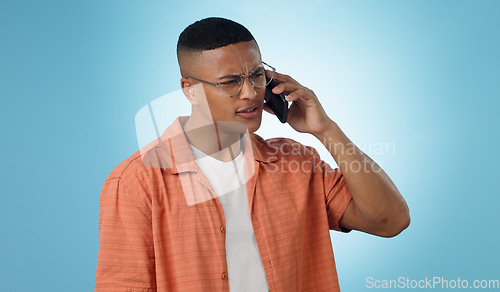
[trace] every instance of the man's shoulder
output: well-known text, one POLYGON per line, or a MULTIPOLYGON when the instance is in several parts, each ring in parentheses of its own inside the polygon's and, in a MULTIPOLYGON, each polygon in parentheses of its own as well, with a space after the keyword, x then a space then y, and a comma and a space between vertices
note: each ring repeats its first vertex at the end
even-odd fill
POLYGON ((125 177, 133 176, 137 176, 137 175, 146 171, 146 167, 143 162, 142 156, 140 151, 137 151, 121 162, 111 171, 106 180, 110 180, 117 179, 119 180, 125 177))

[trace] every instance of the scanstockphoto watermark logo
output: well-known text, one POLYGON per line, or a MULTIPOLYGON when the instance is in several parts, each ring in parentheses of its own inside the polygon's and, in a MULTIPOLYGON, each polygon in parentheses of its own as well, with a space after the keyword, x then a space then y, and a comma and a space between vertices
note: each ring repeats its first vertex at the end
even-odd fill
POLYGON ((195 85, 173 92, 152 101, 139 110, 135 117, 136 131, 140 154, 143 164, 149 168, 160 169, 177 174, 185 197, 185 201, 181 200, 170 203, 177 206, 189 206, 201 203, 239 190, 244 188, 255 172, 253 151, 248 130, 244 123, 235 121, 214 121, 202 84, 195 85), (188 120, 189 116, 177 116, 181 111, 176 105, 178 101, 187 98, 192 102, 192 111, 198 113, 193 119, 188 120), (219 183, 212 175, 212 180, 201 178, 195 174, 201 172, 208 173, 216 173, 220 178, 224 178, 224 183, 219 183))
MULTIPOLYGON (((245 187, 246 183, 252 178, 255 171, 251 136, 246 124, 242 122, 212 120, 213 113, 208 103, 204 89, 200 83, 189 87, 169 93, 150 102, 138 111, 135 118, 137 139, 142 162, 146 166, 178 174, 188 206, 204 202, 245 187), (215 173, 224 178, 225 184, 206 183, 204 179, 197 179, 191 174, 200 172, 215 173), (199 168, 200 164, 210 167, 221 164, 213 159, 226 162, 216 171, 206 171, 199 168), (179 106, 187 98, 190 102, 191 109, 179 106), (191 111, 191 116, 186 116, 191 111), (244 160, 239 154, 243 154, 244 160), (208 187, 209 192, 204 191, 208 187)), ((325 172, 334 172, 338 170, 324 164, 315 148, 308 147, 289 139, 278 138, 269 140, 265 146, 257 148, 264 152, 266 171, 270 173, 305 173, 318 171, 325 172)), ((380 172, 384 171, 369 156, 387 156, 396 155, 396 143, 375 141, 370 138, 360 143, 359 147, 353 143, 338 143, 338 141, 321 141, 329 150, 334 151, 337 157, 343 157, 335 161, 341 171, 357 172, 380 172)), ((178 205, 184 205, 183 201, 178 205)))
MULTIPOLYGON (((356 145, 365 153, 371 156, 395 156, 396 154, 396 143, 392 142, 385 142, 373 140, 370 136, 367 141, 360 143, 356 145)), ((350 151, 353 152, 352 148, 350 151)))
MULTIPOLYGON (((276 142, 275 144, 272 138, 270 141, 270 150, 267 154, 274 163, 268 165, 268 172, 295 173, 305 173, 315 171, 322 168, 322 171, 336 171, 335 169, 325 168, 317 152, 314 148, 305 146, 292 140, 276 142)), ((374 155, 396 155, 396 149, 395 143, 370 142, 363 144, 359 147, 352 143, 338 143, 327 141, 322 141, 323 144, 334 152, 336 157, 341 157, 343 158, 335 162, 342 171, 348 171, 354 173, 364 172, 366 173, 373 172, 378 173, 383 171, 381 167, 373 160, 368 156, 374 153, 374 155), (361 152, 369 154, 367 155, 357 155, 362 153, 361 152)))
POLYGON ((371 289, 403 289, 407 288, 412 289, 460 289, 464 288, 481 289, 500 289, 500 280, 478 280, 480 279, 472 280, 462 279, 458 277, 454 279, 446 278, 441 276, 427 277, 420 279, 413 279, 401 276, 396 279, 377 279, 373 277, 366 277, 365 287, 371 289))

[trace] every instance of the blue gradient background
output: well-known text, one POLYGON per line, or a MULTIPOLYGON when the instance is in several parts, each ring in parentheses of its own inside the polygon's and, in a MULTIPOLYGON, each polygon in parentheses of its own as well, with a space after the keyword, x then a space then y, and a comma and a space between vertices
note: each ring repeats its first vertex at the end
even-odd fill
MULTIPOLYGON (((0 270, 2 291, 93 291, 98 244, 98 202, 103 181, 114 166, 137 150, 134 120, 136 112, 150 101, 179 88, 179 73, 175 55, 175 46, 179 33, 192 22, 208 16, 223 16, 242 23, 251 30, 260 45, 264 60, 316 92, 329 114, 356 144, 393 143, 395 152, 379 154, 367 152, 391 176, 410 206, 412 219, 410 227, 397 237, 388 240, 353 231, 348 235, 331 232, 342 291, 364 291, 367 277, 382 279, 444 277, 449 280, 500 279, 498 264, 500 260, 498 167, 500 74, 500 1, 365 1, 297 2, 251 1, 214 2, 190 1, 173 3, 164 1, 2 1, 0 12, 0 92, 2 100, 2 201, 0 205, 0 270)), ((258 133, 265 137, 287 136, 320 148, 317 141, 282 126, 272 116, 266 116, 258 133)), ((334 161, 321 149, 321 156, 333 165, 334 161)), ((178 100, 180 107, 187 100, 178 100)))

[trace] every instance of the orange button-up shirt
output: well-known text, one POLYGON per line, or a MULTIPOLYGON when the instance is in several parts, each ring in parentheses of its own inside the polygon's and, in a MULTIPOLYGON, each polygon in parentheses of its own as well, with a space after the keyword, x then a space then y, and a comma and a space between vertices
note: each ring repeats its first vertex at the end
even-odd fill
MULTIPOLYGON (((163 133, 153 158, 145 154, 144 148, 119 164, 106 179, 101 193, 99 213, 99 248, 95 286, 96 291, 229 291, 225 246, 225 219, 223 209, 206 177, 197 166, 181 125, 187 117, 180 117, 163 133), (180 177, 192 182, 192 190, 202 198, 212 198, 188 205, 189 198, 180 177)), ((340 291, 329 230, 340 230, 339 221, 352 198, 342 175, 338 169, 332 169, 320 159, 316 150, 289 139, 282 138, 265 140, 254 134, 249 134, 253 155, 250 164, 245 152, 245 163, 253 167, 252 175, 246 183, 252 225, 270 291, 340 291)))

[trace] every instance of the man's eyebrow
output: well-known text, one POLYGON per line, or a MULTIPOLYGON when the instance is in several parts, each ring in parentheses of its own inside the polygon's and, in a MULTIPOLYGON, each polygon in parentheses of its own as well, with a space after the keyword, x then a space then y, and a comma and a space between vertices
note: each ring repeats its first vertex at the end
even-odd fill
POLYGON ((230 73, 220 77, 217 77, 220 79, 228 77, 238 76, 238 73, 232 72, 234 73, 230 73))
MULTIPOLYGON (((220 77, 217 78, 219 79, 223 79, 221 78, 229 77, 238 76, 239 74, 240 73, 232 72, 234 73, 230 73, 220 77)), ((253 73, 258 67, 262 65, 262 63, 254 67, 250 73, 253 73)), ((245 74, 247 74, 246 72, 245 74)))

